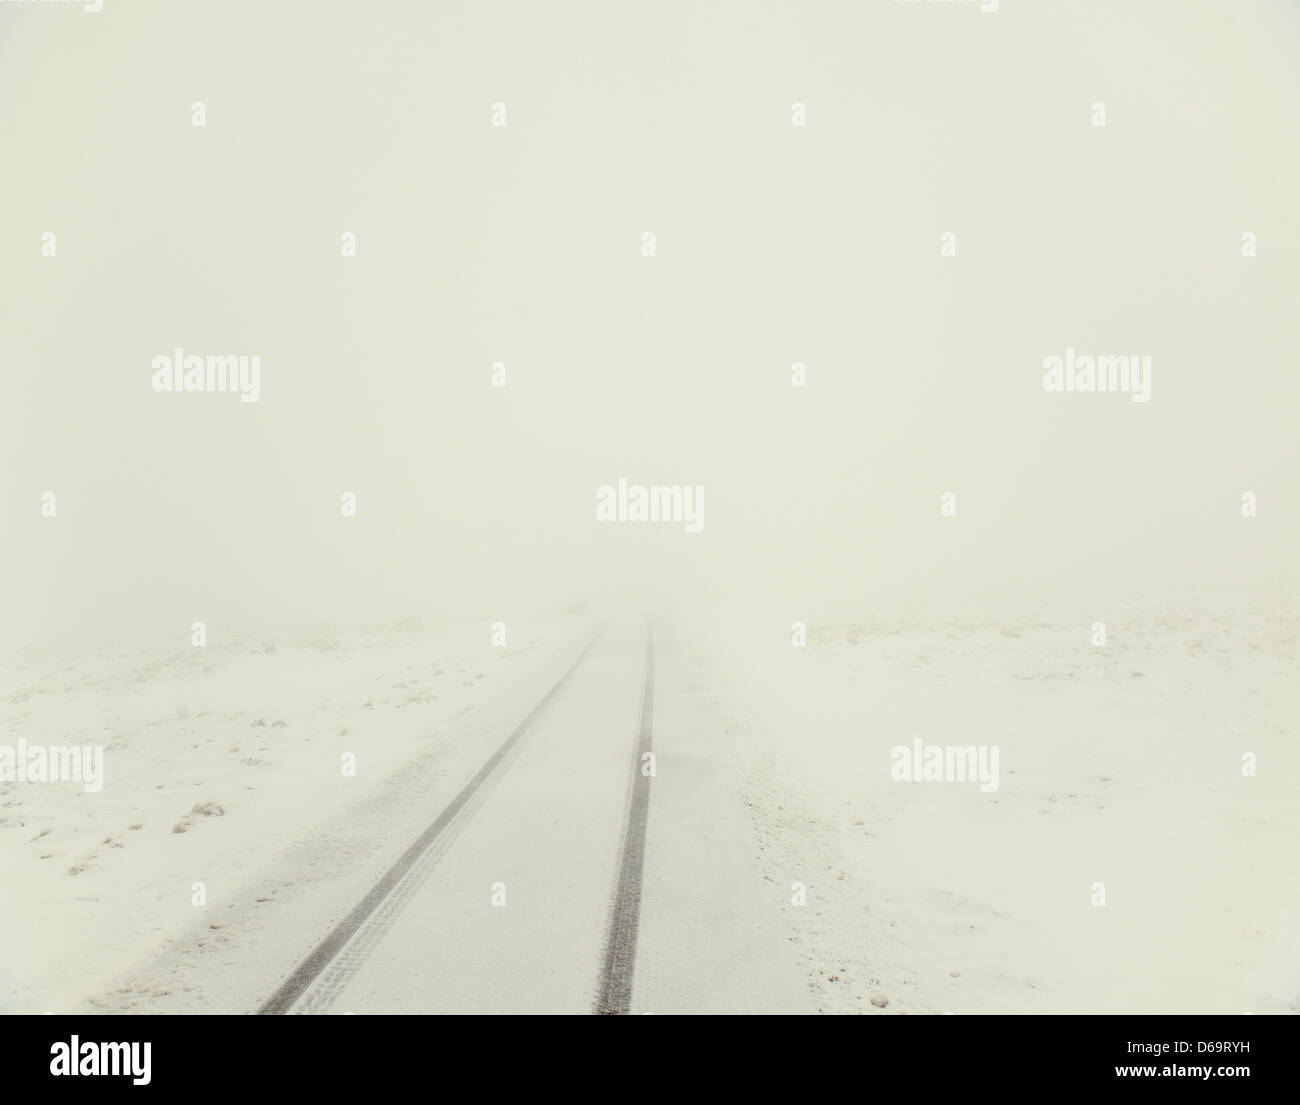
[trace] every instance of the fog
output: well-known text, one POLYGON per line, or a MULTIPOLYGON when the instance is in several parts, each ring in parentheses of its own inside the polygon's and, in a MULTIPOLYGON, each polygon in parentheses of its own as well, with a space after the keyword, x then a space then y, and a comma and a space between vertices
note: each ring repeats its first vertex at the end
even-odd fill
POLYGON ((1294 602, 1298 556, 1296 328, 1300 12, 1286 3, 1087 2, 979 5, 860 3, 268 4, 107 1, 97 14, 69 4, 0 4, 0 357, 1 633, 15 639, 189 632, 189 627, 451 616, 484 617, 632 601, 651 610, 746 610, 784 622, 895 610, 960 613, 1215 603, 1260 610, 1294 602), (1045 392, 1044 358, 1081 354, 1150 356, 1150 396, 1045 392), (627 482, 704 488, 702 525, 597 521, 597 488, 627 482), (257 355, 261 394, 155 391, 155 357, 257 355))

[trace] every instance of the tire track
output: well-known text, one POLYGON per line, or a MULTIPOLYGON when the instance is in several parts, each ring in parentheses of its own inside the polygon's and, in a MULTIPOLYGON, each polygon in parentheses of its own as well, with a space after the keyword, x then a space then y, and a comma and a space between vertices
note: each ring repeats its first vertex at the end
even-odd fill
POLYGON ((318 1001, 314 994, 303 1011, 314 1011, 328 1003, 364 961, 366 954, 449 846, 462 825, 468 821, 521 747, 522 740, 574 675, 602 635, 603 625, 583 648, 573 663, 475 774, 403 854, 392 865, 365 896, 316 946, 256 1011, 260 1015, 286 1014, 323 975, 318 1001))
POLYGON ((594 1012, 599 1015, 622 1015, 630 1012, 638 932, 651 780, 652 776, 642 774, 644 756, 653 752, 654 645, 652 627, 647 626, 646 662, 638 738, 629 793, 627 814, 615 892, 612 901, 607 931, 604 960, 594 1012))

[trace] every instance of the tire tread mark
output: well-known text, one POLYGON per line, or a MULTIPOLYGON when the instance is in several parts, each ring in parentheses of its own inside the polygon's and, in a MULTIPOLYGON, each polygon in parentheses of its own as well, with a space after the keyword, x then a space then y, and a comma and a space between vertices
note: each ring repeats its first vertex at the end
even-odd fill
POLYGON ((621 1015, 630 1013, 637 943, 649 806, 651 776, 642 774, 643 757, 653 750, 654 646, 652 627, 647 626, 645 673, 638 735, 617 879, 608 922, 604 960, 594 1012, 599 1015, 621 1015))
POLYGON ((357 905, 310 951, 297 967, 256 1011, 260 1015, 286 1014, 369 918, 374 914, 422 857, 460 816, 479 790, 502 765, 514 748, 573 676, 603 633, 604 626, 598 629, 563 675, 537 703, 477 772, 400 857, 395 861, 357 905))

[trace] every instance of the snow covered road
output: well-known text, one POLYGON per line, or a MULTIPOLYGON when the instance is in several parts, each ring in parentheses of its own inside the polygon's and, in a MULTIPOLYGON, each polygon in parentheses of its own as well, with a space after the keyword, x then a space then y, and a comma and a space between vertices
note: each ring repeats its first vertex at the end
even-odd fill
POLYGON ((273 1013, 629 1013, 806 1011, 780 927, 779 901, 765 890, 743 801, 739 763, 679 640, 672 632, 651 641, 648 623, 629 616, 604 626, 575 627, 570 642, 539 658, 524 678, 481 705, 469 732, 412 761, 360 800, 324 819, 292 847, 270 857, 238 890, 90 1002, 99 1011, 273 1013))

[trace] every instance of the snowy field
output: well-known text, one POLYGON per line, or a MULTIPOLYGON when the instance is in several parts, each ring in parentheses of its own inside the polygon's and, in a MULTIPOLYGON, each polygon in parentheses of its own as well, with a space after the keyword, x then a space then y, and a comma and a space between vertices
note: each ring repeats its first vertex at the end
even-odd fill
POLYGON ((103 745, 104 783, 96 792, 77 782, 0 782, 0 846, 6 867, 0 891, 0 1012, 64 1010, 88 998, 123 970, 195 922, 194 883, 203 882, 208 906, 218 906, 322 822, 346 809, 432 748, 450 761, 481 704, 504 696, 514 681, 574 635, 576 619, 510 623, 509 647, 493 648, 488 624, 411 622, 365 629, 298 631, 216 643, 130 649, 116 644, 75 652, 29 648, 4 657, 3 745, 103 745), (347 755, 355 757, 355 774, 343 773, 347 755))
MULTIPOLYGON (((781 626, 666 618, 656 627, 658 780, 652 793, 640 994, 659 1011, 703 1009, 919 1014, 1013 1012, 1296 1013, 1300 979, 1294 936, 1300 917, 1300 806, 1295 801, 1296 617, 1144 614, 1110 621, 1101 647, 1089 622, 887 619, 809 626, 803 648, 781 626), (918 742, 983 750, 984 779, 900 781, 899 761, 918 742)), ((285 632, 191 648, 27 649, 7 656, 3 743, 104 746, 103 789, 73 783, 0 782, 0 836, 6 861, 0 928, 0 1009, 241 1012, 301 955, 310 933, 347 910, 528 710, 597 623, 577 616, 511 623, 509 648, 492 648, 486 624, 413 622, 346 631, 285 632)), ((634 624, 579 677, 450 864, 466 875, 428 884, 425 909, 462 927, 469 952, 486 855, 506 855, 534 809, 539 852, 511 881, 546 898, 547 880, 591 854, 565 875, 602 915, 641 677, 634 624), (544 838, 585 806, 609 808, 610 825, 546 852, 544 838)), ((553 982, 516 973, 534 1009, 545 1010, 561 978, 579 995, 595 961, 600 925, 583 923, 555 960, 553 982)), ((349 1003, 418 1008, 435 996, 391 982, 371 996, 363 984, 349 1003)), ((420 939, 396 942, 425 962, 420 939)), ((502 947, 527 947, 523 928, 502 947)))
POLYGON ((1295 937, 1300 924, 1300 804, 1294 799, 1300 759, 1294 726, 1300 704, 1296 664, 1297 619, 1293 616, 1143 615, 1110 621, 1106 646, 1091 646, 1091 623, 901 621, 810 627, 806 648, 795 648, 783 627, 720 632, 701 662, 729 672, 716 691, 747 751, 746 795, 764 871, 816 1007, 823 1012, 972 1013, 1000 1012, 1293 1013, 1300 1009, 1300 964, 1295 937), (920 738, 928 745, 999 746, 999 786, 986 794, 973 782, 899 782, 891 778, 891 750, 920 738), (806 905, 791 906, 793 883, 806 884, 806 905), (1256 775, 1242 776, 1245 753, 1255 753, 1256 775), (738 648, 765 631, 769 648, 738 648), (1104 883, 1105 905, 1093 905, 1095 883, 1104 883))

